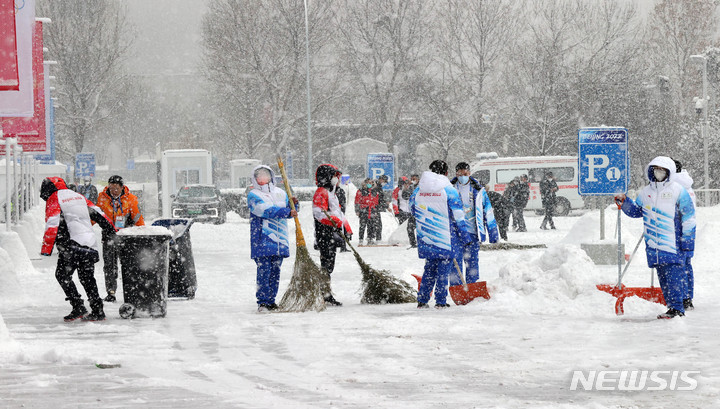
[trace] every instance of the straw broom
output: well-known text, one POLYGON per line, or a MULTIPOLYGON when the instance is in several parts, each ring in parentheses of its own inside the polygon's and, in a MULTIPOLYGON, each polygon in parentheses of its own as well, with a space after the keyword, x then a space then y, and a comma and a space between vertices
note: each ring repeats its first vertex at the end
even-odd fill
MULTIPOLYGON (((305 242, 298 216, 295 216, 296 236, 296 256, 293 273, 289 286, 283 296, 278 309, 283 312, 304 312, 310 310, 321 311, 325 309, 324 295, 330 292, 329 275, 323 272, 311 258, 305 242)), ((288 197, 293 198, 282 160, 278 157, 278 165, 281 172, 288 197)), ((296 210, 292 198, 290 204, 292 210, 296 210)))
MULTIPOLYGON (((360 266, 362 273, 362 294, 361 303, 366 304, 382 304, 386 303, 390 304, 411 303, 417 302, 415 295, 415 289, 406 282, 398 279, 386 270, 375 270, 366 263, 364 261, 345 235, 341 232, 340 234, 351 249, 357 262, 360 266)), ((323 210, 327 217, 332 221, 328 212, 323 210)))

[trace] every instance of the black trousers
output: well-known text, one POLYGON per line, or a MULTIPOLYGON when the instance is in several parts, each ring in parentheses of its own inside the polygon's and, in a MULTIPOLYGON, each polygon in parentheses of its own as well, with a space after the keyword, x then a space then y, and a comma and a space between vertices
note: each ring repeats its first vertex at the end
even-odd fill
POLYGON ((77 289, 72 279, 75 270, 77 270, 79 280, 84 289, 91 306, 103 303, 99 295, 96 281, 94 275, 94 264, 98 261, 97 252, 89 248, 87 253, 70 250, 65 250, 60 252, 56 269, 55 276, 70 303, 77 302, 82 302, 82 298, 77 289), (92 253, 94 251, 94 258, 92 253))
POLYGON ((513 210, 513 227, 517 227, 517 229, 521 231, 525 231, 526 227, 524 219, 524 207, 514 207, 513 210))
POLYGON ((119 251, 116 244, 112 241, 103 237, 103 260, 104 264, 103 268, 105 280, 105 286, 108 293, 112 292, 115 293, 117 289, 117 281, 119 269, 118 267, 119 261, 119 251))
POLYGON ((545 216, 541 224, 541 228, 545 228, 547 224, 548 222, 550 226, 552 228, 556 227, 554 226, 553 216, 555 208, 554 204, 550 204, 548 205, 544 205, 545 215, 545 216))
POLYGON ((325 225, 316 222, 315 225, 316 229, 315 236, 317 248, 319 250, 320 254, 321 269, 325 271, 331 275, 334 270, 335 261, 337 249, 337 242, 335 238, 335 234, 342 234, 341 230, 325 225))
POLYGON ((417 242, 415 234, 416 222, 414 217, 412 213, 400 211, 398 215, 398 223, 401 224, 407 220, 408 221, 407 228, 407 232, 409 240, 411 246, 416 246, 417 242))

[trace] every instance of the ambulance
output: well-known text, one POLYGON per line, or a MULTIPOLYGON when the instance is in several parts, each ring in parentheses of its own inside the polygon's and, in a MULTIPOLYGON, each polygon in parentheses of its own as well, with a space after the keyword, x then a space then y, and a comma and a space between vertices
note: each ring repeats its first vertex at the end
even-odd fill
POLYGON ((530 196, 526 209, 533 210, 539 213, 543 209, 539 185, 547 172, 552 172, 558 185, 556 215, 566 215, 573 209, 579 209, 584 207, 584 200, 578 193, 578 158, 574 156, 537 156, 533 157, 512 157, 480 159, 471 164, 472 176, 489 186, 486 188, 503 194, 509 182, 522 175, 527 175, 530 186, 530 196))

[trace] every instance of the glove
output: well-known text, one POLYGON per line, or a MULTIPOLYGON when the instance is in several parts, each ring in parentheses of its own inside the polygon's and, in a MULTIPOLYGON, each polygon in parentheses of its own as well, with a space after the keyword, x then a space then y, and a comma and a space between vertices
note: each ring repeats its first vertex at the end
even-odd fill
POLYGON ((299 204, 299 200, 295 197, 293 197, 291 198, 296 208, 297 208, 299 204))

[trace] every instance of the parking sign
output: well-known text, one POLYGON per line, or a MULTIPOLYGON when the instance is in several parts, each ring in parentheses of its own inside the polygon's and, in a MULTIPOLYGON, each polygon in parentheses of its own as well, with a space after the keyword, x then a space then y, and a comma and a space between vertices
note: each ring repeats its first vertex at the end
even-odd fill
POLYGON ((394 174, 394 155, 390 153, 371 153, 367 155, 367 177, 371 179, 376 179, 383 175, 387 175, 389 183, 384 186, 384 190, 393 190, 394 174))
POLYGON ((604 128, 581 128, 578 133, 578 159, 579 181, 578 191, 580 195, 613 195, 627 192, 629 177, 628 132, 626 128, 604 128))
POLYGON ((79 153, 76 155, 75 166, 75 175, 78 179, 86 177, 95 177, 95 168, 96 164, 95 159, 95 153, 79 153))

